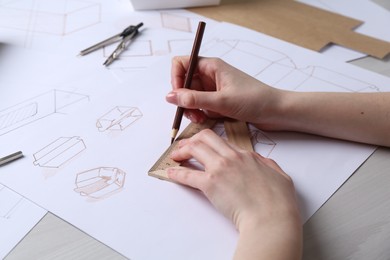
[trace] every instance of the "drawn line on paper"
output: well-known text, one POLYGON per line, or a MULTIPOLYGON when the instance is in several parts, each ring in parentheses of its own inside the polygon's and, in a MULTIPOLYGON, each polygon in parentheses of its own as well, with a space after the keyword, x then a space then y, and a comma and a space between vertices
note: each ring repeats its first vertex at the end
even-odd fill
POLYGON ((15 192, 1 184, 0 185, 0 218, 6 219, 10 219, 15 211, 20 207, 24 199, 24 198, 15 192))
POLYGON ((191 25, 191 19, 187 17, 175 14, 163 12, 161 12, 161 22, 163 27, 166 28, 175 30, 180 31, 188 32, 192 32, 191 25))
POLYGON ((36 166, 50 168, 59 168, 63 165, 70 161, 87 148, 83 140, 78 136, 74 136, 72 137, 61 137, 57 139, 37 152, 33 154, 34 160, 33 164, 36 166))
MULTIPOLYGON (((359 92, 380 92, 380 88, 372 84, 321 66, 308 66, 303 68, 299 68, 291 57, 284 53, 274 49, 263 46, 255 42, 235 39, 213 39, 203 45, 201 51, 201 56, 211 56, 218 57, 230 64, 238 68, 243 68, 244 72, 271 86, 297 91, 314 91, 359 92), (253 64, 253 66, 248 66, 248 64, 253 64)), ((272 153, 277 146, 277 142, 271 139, 266 133, 259 130, 250 129, 253 147, 265 157, 270 157, 272 153)), ((223 136, 222 130, 217 128, 216 132, 223 136)))
MULTIPOLYGON (((249 126, 249 132, 251 141, 254 148, 257 151, 263 156, 268 158, 271 154, 275 147, 276 147, 277 143, 273 140, 264 132, 256 128, 252 127, 249 126)), ((218 135, 226 139, 227 139, 227 137, 225 129, 223 123, 219 122, 211 129, 218 135)))
POLYGON ((0 111, 0 136, 4 135, 19 128, 56 113, 60 113, 65 114, 67 109, 69 109, 76 104, 83 101, 89 101, 89 96, 82 94, 67 91, 55 90, 51 90, 49 91, 24 101, 16 105, 12 106, 0 111))
POLYGON ((62 37, 81 30, 88 28, 101 22, 101 4, 96 2, 76 0, 58 0, 54 1, 48 0, 13 0, 1 4, 0 13, 0 27, 20 31, 26 32, 25 39, 25 47, 31 47, 34 35, 38 33, 62 37))
POLYGON ((122 170, 118 168, 114 167, 100 167, 78 173, 75 182, 76 188, 73 190, 83 196, 94 199, 104 199, 116 193, 120 192, 123 188, 125 183, 125 179, 126 173, 122 170))
POLYGON ((269 137, 262 131, 258 129, 253 129, 253 127, 250 131, 251 138, 252 144, 255 150, 260 152, 259 153, 264 157, 270 157, 272 152, 275 148, 277 144, 269 137))
POLYGON ((254 42, 234 39, 214 39, 202 45, 201 54, 205 56, 213 55, 221 58, 234 66, 245 68, 244 72, 260 80, 269 85, 286 89, 301 91, 324 91, 325 87, 329 91, 343 91, 354 92, 381 91, 378 87, 374 85, 324 67, 318 66, 310 66, 303 68, 298 68, 294 61, 285 53, 266 47, 254 42), (253 66, 246 66, 249 64, 253 64, 253 66))
POLYGON ((109 131, 123 131, 138 120, 143 116, 142 112, 136 107, 124 106, 116 106, 109 111, 98 119, 97 118, 96 126, 100 132, 109 131))
MULTIPOLYGON (((136 40, 138 41, 133 41, 124 52, 120 55, 120 59, 132 57, 146 57, 151 56, 153 55, 152 44, 150 40, 136 40)), ((117 45, 109 45, 103 47, 103 57, 107 57, 111 55, 111 53, 115 50, 116 46, 117 45)))
MULTIPOLYGON (((161 27, 166 29, 178 31, 188 34, 188 38, 184 35, 174 39, 167 37, 159 37, 156 39, 143 40, 139 39, 135 41, 122 53, 120 58, 117 63, 113 64, 109 69, 114 70, 122 69, 132 70, 135 66, 139 68, 139 64, 145 64, 141 67, 147 68, 154 61, 153 57, 155 57, 167 55, 177 50, 182 50, 184 46, 189 46, 189 51, 193 41, 193 33, 191 24, 193 19, 176 13, 160 12, 161 27), (142 60, 138 59, 142 57, 142 60)), ((108 57, 113 52, 115 47, 114 44, 103 48, 103 57, 108 57)))

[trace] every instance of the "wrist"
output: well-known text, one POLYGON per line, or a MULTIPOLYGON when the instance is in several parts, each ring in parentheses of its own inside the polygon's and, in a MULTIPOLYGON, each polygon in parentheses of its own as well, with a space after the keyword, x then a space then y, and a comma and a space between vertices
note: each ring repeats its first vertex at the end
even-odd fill
POLYGON ((292 216, 277 216, 267 219, 261 218, 248 220, 239 226, 239 239, 237 248, 234 259, 273 259, 277 260, 292 259, 301 259, 302 249, 302 225, 299 216, 290 215, 292 216))
POLYGON ((256 122, 253 124, 260 129, 273 131, 288 130, 289 120, 291 112, 295 105, 297 92, 288 91, 274 88, 273 87, 267 95, 267 100, 263 103, 259 114, 256 122))

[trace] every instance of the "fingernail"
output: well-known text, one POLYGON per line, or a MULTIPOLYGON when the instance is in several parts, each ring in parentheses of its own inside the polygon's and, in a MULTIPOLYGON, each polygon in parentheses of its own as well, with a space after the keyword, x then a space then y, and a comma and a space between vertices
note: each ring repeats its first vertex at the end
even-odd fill
POLYGON ((177 102, 177 93, 172 91, 170 92, 166 95, 166 99, 169 103, 173 103, 176 104, 177 102))

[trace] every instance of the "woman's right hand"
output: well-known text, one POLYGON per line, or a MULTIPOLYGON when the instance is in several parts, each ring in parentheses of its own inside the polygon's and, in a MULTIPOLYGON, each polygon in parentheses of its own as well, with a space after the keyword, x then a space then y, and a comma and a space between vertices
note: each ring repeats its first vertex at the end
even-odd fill
POLYGON ((263 129, 272 129, 274 122, 273 118, 277 116, 278 112, 276 109, 282 98, 284 91, 273 88, 261 82, 228 64, 219 58, 211 58, 199 57, 197 68, 192 81, 191 89, 183 89, 185 76, 189 65, 189 56, 179 56, 172 59, 171 81, 173 89, 166 97, 167 102, 186 108, 185 112, 185 116, 195 123, 201 123, 208 117, 227 117, 252 123, 263 129))

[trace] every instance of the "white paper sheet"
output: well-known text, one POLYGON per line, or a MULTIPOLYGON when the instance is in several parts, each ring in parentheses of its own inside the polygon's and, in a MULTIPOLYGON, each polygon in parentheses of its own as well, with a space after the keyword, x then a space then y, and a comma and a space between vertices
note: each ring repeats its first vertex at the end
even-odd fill
MULTIPOLYGON (((0 181, 6 184, 131 259, 230 259, 234 250, 237 234, 232 224, 218 213, 200 193, 194 190, 147 176, 147 171, 169 145, 171 122, 176 107, 165 103, 165 96, 170 90, 170 58, 164 58, 145 72, 134 77, 129 82, 116 86, 116 90, 90 102, 88 106, 79 109, 77 115, 62 119, 50 117, 41 118, 41 124, 29 124, 0 136, 0 141, 10 148, 23 150, 26 156, 17 162, 6 166, 0 173, 0 181), (36 135, 40 131, 44 131, 45 135, 36 135)), ((246 29, 228 24, 221 24, 213 35, 205 38, 201 50, 201 55, 218 56, 235 66, 273 86, 298 91, 390 91, 390 79, 364 70, 351 65, 337 62, 321 55, 246 29)), ((307 220, 367 158, 375 150, 372 146, 295 133, 275 133, 252 130, 257 152, 276 160, 293 179, 298 193, 303 220, 307 220)))
POLYGON ((220 0, 181 0, 183 1, 165 0, 156 1, 150 0, 130 0, 130 3, 131 1, 133 7, 137 10, 159 9, 178 8, 197 7, 201 6, 218 5, 220 2, 220 0))
MULTIPOLYGON (((1 104, 0 109, 2 114, 0 136, 31 125, 42 135, 45 131, 45 119, 52 117, 61 121, 68 115, 78 110, 96 97, 107 91, 115 91, 115 80, 120 82, 143 70, 161 57, 190 43, 199 20, 206 20, 210 29, 214 21, 192 13, 180 10, 157 12, 150 12, 143 14, 131 12, 128 1, 72 1, 22 0, 14 1, 0 1, 0 87, 1 104), (108 69, 101 65, 115 47, 116 43, 85 57, 76 57, 79 51, 121 31, 130 24, 144 21, 146 29, 142 31, 136 42, 115 61, 108 69), (4 116, 6 113, 12 117, 4 116)), ((0 239, 10 237, 0 248, 0 257, 8 253, 16 244, 36 223, 36 210, 31 202, 25 201, 22 208, 25 219, 20 215, 3 223, 8 227, 1 230, 0 239), (26 219, 30 214, 32 219, 26 219)), ((1 152, 5 154, 14 152, 2 142, 1 152)), ((39 165, 42 161, 37 160, 35 164, 39 165)))
POLYGON ((47 211, 28 200, 17 193, 0 184, 0 254, 0 258, 3 259, 16 245, 42 218, 47 212, 47 211))
MULTIPOLYGON (((355 29, 356 32, 387 41, 390 41, 390 32, 385 25, 390 23, 390 12, 382 7, 368 0, 297 0, 297 1, 346 16, 365 22, 362 25, 355 29)), ((366 54, 362 53, 341 46, 333 45, 321 51, 323 54, 336 59, 344 61, 351 61, 366 56, 366 54)))
MULTIPOLYGON (((180 49, 187 44, 191 44, 199 21, 203 20, 207 23, 208 31, 218 22, 185 10, 170 10, 134 12, 129 1, 121 0, 116 1, 94 0, 89 1, 75 0, 11 0, 0 3, 0 42, 21 46, 27 49, 63 55, 76 58, 80 51, 121 32, 130 25, 144 23, 137 37, 120 56, 121 57, 107 68, 121 81, 121 77, 130 74, 135 74, 151 65, 163 56, 180 49)), ((104 62, 115 49, 119 41, 80 58, 101 67, 104 62)))

